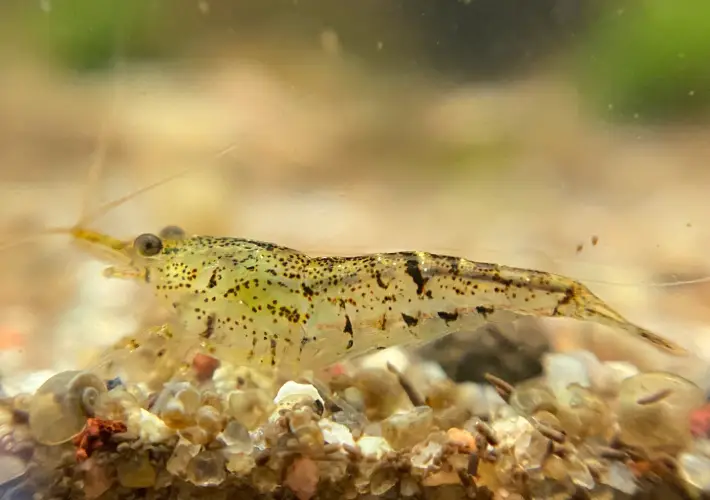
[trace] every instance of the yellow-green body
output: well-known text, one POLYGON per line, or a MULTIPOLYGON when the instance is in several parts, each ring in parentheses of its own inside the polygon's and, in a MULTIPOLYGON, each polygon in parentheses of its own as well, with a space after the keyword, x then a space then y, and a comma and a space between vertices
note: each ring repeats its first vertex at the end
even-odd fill
MULTIPOLYGON (((287 365, 310 369, 322 367, 346 358, 387 347, 430 341, 456 331, 474 329, 488 322, 514 320, 522 316, 565 317, 591 321, 615 327, 673 354, 685 354, 682 348, 627 321, 581 284, 565 277, 544 272, 471 261, 461 258, 417 252, 402 252, 349 257, 310 257, 298 251, 268 243, 227 237, 194 236, 174 239, 162 238, 159 253, 150 256, 142 255, 130 244, 108 239, 101 245, 124 257, 124 268, 111 268, 110 275, 141 279, 154 288, 156 295, 174 310, 181 327, 176 334, 191 337, 216 356, 237 363, 264 365, 287 365)), ((102 235, 84 230, 76 238, 101 244, 102 235)))

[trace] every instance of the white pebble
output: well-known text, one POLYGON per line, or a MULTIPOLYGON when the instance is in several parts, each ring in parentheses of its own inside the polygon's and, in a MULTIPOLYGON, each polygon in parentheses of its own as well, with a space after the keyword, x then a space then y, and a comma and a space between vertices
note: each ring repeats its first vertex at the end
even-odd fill
POLYGON ((679 473, 685 482, 704 493, 710 492, 710 458, 702 455, 690 453, 681 453, 678 458, 679 468, 679 473))
POLYGON ((543 356, 543 364, 548 386, 550 387, 558 399, 564 400, 567 393, 567 387, 571 384, 578 384, 584 387, 590 387, 590 382, 587 365, 588 360, 583 357, 582 353, 549 353, 543 356))
POLYGON ((141 440, 148 443, 157 443, 165 441, 174 435, 175 431, 167 426, 158 416, 142 408, 137 412, 132 412, 128 419, 128 426, 129 430, 136 432, 141 440))
POLYGON ((351 432, 345 425, 326 419, 321 419, 319 422, 319 426, 323 435, 325 442, 332 444, 355 446, 355 442, 351 432))
POLYGON ((364 457, 379 460, 387 453, 394 450, 384 438, 376 436, 363 436, 357 441, 357 445, 364 457))
POLYGON ((315 401, 320 401, 320 403, 324 405, 324 401, 315 387, 309 384, 300 384, 293 381, 288 381, 280 388, 273 402, 278 405, 282 401, 293 396, 309 396, 315 401))

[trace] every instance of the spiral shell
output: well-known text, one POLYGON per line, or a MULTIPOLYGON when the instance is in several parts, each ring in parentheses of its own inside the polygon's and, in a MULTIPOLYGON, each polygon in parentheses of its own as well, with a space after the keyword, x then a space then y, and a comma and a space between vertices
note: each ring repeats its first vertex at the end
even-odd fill
POLYGON ((30 429, 37 442, 47 445, 56 445, 69 441, 83 430, 86 423, 86 418, 94 416, 94 409, 98 399, 106 390, 105 385, 101 379, 92 373, 83 371, 66 371, 57 374, 47 380, 37 391, 32 399, 29 409, 29 419, 30 429))

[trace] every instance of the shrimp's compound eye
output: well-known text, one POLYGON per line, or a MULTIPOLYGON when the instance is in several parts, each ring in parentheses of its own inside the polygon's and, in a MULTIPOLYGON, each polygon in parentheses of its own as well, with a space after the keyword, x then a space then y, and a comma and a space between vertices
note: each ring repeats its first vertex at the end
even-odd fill
POLYGON ((165 227, 160 231, 159 236, 160 238, 164 239, 179 240, 184 239, 185 235, 185 231, 178 226, 170 225, 165 227))
POLYGON ((163 246, 161 239, 154 234, 146 233, 147 234, 142 234, 137 237, 134 242, 134 247, 140 255, 147 257, 153 256, 157 254, 162 250, 163 246))

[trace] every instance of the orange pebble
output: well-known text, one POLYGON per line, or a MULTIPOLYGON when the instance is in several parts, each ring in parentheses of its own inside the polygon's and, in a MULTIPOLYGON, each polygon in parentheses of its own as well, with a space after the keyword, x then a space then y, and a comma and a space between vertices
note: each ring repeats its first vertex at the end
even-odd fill
POLYGON ((192 366, 196 373, 198 380, 203 381, 210 379, 213 375, 214 371, 219 367, 220 363, 216 358, 203 354, 197 354, 193 359, 192 366))
POLYGON ((447 431, 447 436, 451 442, 457 445, 470 451, 476 448, 475 439, 471 433, 465 430, 456 428, 452 428, 447 431))

